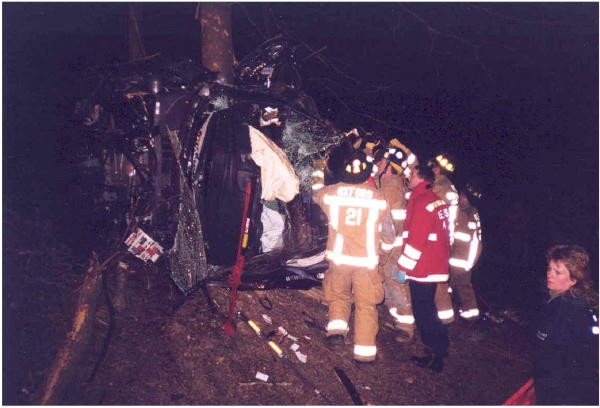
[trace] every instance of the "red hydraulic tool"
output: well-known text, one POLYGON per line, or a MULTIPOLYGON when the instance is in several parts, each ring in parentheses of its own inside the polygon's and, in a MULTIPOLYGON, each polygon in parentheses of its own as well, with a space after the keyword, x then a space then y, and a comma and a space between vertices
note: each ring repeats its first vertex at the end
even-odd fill
POLYGON ((249 229, 250 219, 249 210, 252 192, 252 185, 251 180, 247 180, 245 184, 244 203, 240 233, 240 237, 236 259, 236 261, 232 268, 230 276, 228 278, 228 284, 230 285, 231 291, 229 301, 229 308, 227 318, 223 324, 224 334, 230 336, 235 334, 235 329, 232 321, 237 300, 237 296, 238 288, 241 283, 241 276, 243 271, 245 260, 243 252, 247 248, 249 237, 249 229))

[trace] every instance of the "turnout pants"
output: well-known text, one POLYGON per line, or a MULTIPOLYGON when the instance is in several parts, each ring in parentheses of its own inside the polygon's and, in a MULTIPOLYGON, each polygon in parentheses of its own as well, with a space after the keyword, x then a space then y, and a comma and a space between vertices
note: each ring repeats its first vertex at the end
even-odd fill
POLYGON ((441 282, 437 284, 435 295, 435 302, 437 309, 437 313, 439 318, 443 324, 449 324, 455 321, 454 312, 451 296, 449 292, 449 286, 448 282, 441 282))
POLYGON ((461 305, 460 310, 461 316, 466 319, 476 319, 479 315, 479 311, 475 293, 471 282, 472 272, 457 268, 451 267, 450 270, 450 285, 457 294, 461 305))
POLYGON ((351 313, 351 308, 353 301, 355 305, 354 330, 354 359, 362 361, 373 361, 376 356, 376 336, 379 328, 378 323, 378 314, 376 305, 383 301, 384 293, 382 282, 379 274, 376 268, 370 269, 345 265, 336 265, 330 262, 330 267, 323 280, 324 295, 329 307, 329 321, 327 328, 327 335, 341 334, 345 336, 349 330, 348 324, 351 313))
POLYGON ((380 273, 383 279, 383 283, 385 296, 385 304, 395 322, 396 327, 412 335, 415 329, 415 321, 412 310, 410 291, 408 283, 401 283, 397 281, 395 275, 397 267, 397 260, 400 255, 398 248, 394 248, 382 266, 380 266, 380 273))
POLYGON ((443 358, 448 356, 448 352, 449 342, 447 328, 439 319, 435 303, 435 295, 438 284, 436 283, 410 281, 409 282, 412 300, 413 311, 422 342, 435 355, 443 358))

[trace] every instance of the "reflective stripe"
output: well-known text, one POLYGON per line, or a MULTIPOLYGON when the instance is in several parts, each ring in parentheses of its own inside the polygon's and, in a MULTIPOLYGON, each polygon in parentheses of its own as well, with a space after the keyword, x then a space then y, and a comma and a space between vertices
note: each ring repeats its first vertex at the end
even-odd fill
POLYGON ((475 308, 473 309, 466 310, 464 311, 460 311, 460 313, 461 317, 466 318, 466 319, 474 317, 479 316, 479 309, 475 308))
POLYGON ((402 246, 403 240, 403 238, 399 236, 397 236, 393 244, 394 247, 398 247, 402 246))
POLYGON ((398 323, 411 325, 415 323, 415 319, 413 315, 412 314, 408 314, 402 315, 397 313, 397 308, 390 308, 389 311, 390 313, 395 319, 398 323))
POLYGON ((473 267, 475 262, 478 250, 479 240, 477 237, 476 232, 475 233, 474 231, 472 240, 470 245, 468 258, 467 261, 467 265, 468 269, 466 270, 470 270, 473 267))
POLYGON ((437 241, 437 234, 433 233, 431 233, 430 235, 429 233, 428 240, 431 241, 437 241))
POLYGON ((456 218, 457 220, 458 206, 456 205, 450 205, 449 208, 449 216, 448 220, 449 224, 450 242, 451 246, 452 245, 454 241, 455 224, 456 218))
POLYGON ((328 258, 330 255, 334 258, 341 254, 343 249, 344 239, 344 238, 341 234, 337 233, 336 236, 335 243, 333 249, 333 251, 329 251, 328 254, 328 258))
POLYGON ((430 212, 433 212, 435 208, 447 204, 442 200, 438 200, 436 201, 431 203, 426 206, 426 210, 430 212))
POLYGON ((392 250, 395 247, 394 243, 390 244, 383 242, 381 245, 382 249, 387 252, 392 250))
POLYGON ((406 218, 406 210, 404 209, 393 209, 392 211, 391 209, 392 218, 395 220, 405 220, 406 218))
POLYGON ((398 261, 398 265, 402 267, 412 271, 416 265, 417 262, 405 256, 406 255, 401 255, 401 256, 398 261))
POLYGON ((422 254, 422 252, 411 246, 412 245, 407 244, 404 249, 404 254, 415 260, 419 260, 422 254))
POLYGON ((442 310, 438 311, 438 316, 440 320, 444 320, 453 318, 454 317, 454 313, 453 309, 450 309, 446 310, 442 310))
POLYGON ((454 238, 457 240, 465 242, 469 242, 471 238, 472 237, 468 234, 460 231, 455 231, 454 234, 454 238))
POLYGON ((331 331, 335 330, 340 331, 348 331, 349 329, 348 323, 344 320, 340 319, 336 319, 328 322, 326 329, 327 331, 331 331))
POLYGON ((312 189, 314 190, 318 190, 324 187, 324 184, 322 183, 315 183, 312 185, 312 189))
POLYGON ((447 274, 433 274, 435 275, 430 275, 426 277, 416 277, 409 275, 408 274, 406 280, 412 280, 420 282, 444 282, 448 281, 449 275, 447 274))
POLYGON ((373 357, 377 354, 377 349, 375 345, 371 346, 357 345, 355 343, 354 348, 354 355, 364 357, 373 357))
POLYGON ((454 202, 458 200, 458 195, 456 192, 450 191, 451 192, 447 192, 445 196, 447 200, 451 202, 451 204, 457 204, 454 202))
POLYGON ((449 261, 449 263, 451 266, 467 270, 468 264, 466 260, 459 259, 455 258, 450 258, 449 261))
POLYGON ((366 233, 367 231, 365 246, 367 253, 367 257, 358 257, 343 254, 343 236, 338 233, 332 251, 328 251, 328 258, 338 265, 342 264, 366 267, 372 269, 378 264, 378 250, 375 246, 376 224, 379 214, 379 210, 384 210, 387 206, 386 200, 372 199, 373 193, 371 190, 354 187, 347 187, 343 186, 337 188, 337 195, 333 195, 325 194, 323 200, 326 205, 330 206, 329 215, 329 220, 332 227, 337 230, 339 229, 339 210, 340 206, 344 206, 364 208, 368 209, 366 224, 366 233), (352 197, 347 195, 356 194, 361 197, 352 197))
POLYGON ((323 171, 321 170, 315 170, 312 174, 313 177, 317 177, 324 178, 324 176, 325 176, 323 171))
MULTIPOLYGON (((385 200, 374 199, 370 197, 361 198, 359 197, 353 197, 333 195, 325 195, 324 199, 324 203, 332 206, 345 206, 354 207, 367 208, 371 210, 384 210, 387 204, 385 200)), ((369 190, 361 189, 359 190, 365 190, 370 193, 373 193, 369 190)), ((339 187, 338 190, 342 189, 345 187, 339 187)))
POLYGON ((327 258, 334 262, 337 265, 348 265, 360 267, 365 267, 369 269, 375 268, 378 264, 378 258, 377 256, 373 258, 369 257, 360 257, 338 254, 332 251, 327 251, 327 258))
POLYGON ((472 230, 477 228, 477 223, 475 222, 470 221, 469 223, 468 221, 468 228, 472 230))

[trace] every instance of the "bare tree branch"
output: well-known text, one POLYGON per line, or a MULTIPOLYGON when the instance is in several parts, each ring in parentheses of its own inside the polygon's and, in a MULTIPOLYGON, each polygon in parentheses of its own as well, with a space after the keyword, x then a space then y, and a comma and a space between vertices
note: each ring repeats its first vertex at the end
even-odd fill
POLYGON ((481 11, 491 16, 502 19, 508 21, 522 23, 533 24, 546 25, 557 26, 576 27, 580 25, 580 23, 574 23, 562 21, 551 21, 543 19, 541 20, 528 19, 512 16, 505 15, 505 14, 493 11, 486 7, 474 4, 469 4, 468 7, 481 11))

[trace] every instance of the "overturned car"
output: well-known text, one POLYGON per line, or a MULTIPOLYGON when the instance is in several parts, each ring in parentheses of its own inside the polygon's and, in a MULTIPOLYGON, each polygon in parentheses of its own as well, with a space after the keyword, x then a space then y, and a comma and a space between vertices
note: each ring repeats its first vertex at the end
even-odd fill
POLYGON ((202 284, 225 284, 233 266, 245 260, 240 289, 276 287, 306 288, 319 284, 327 265, 324 255, 327 233, 326 220, 311 198, 311 175, 317 162, 344 137, 321 118, 312 99, 302 91, 296 60, 300 47, 281 35, 266 42, 237 65, 235 86, 219 84, 217 76, 191 61, 169 64, 159 58, 95 70, 96 89, 76 106, 79 120, 86 132, 86 154, 79 165, 102 174, 101 204, 113 210, 111 223, 131 232, 126 242, 131 253, 152 263, 160 257, 167 258, 173 281, 186 295, 202 284))

